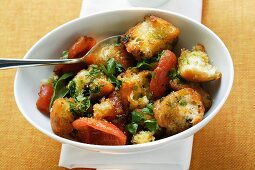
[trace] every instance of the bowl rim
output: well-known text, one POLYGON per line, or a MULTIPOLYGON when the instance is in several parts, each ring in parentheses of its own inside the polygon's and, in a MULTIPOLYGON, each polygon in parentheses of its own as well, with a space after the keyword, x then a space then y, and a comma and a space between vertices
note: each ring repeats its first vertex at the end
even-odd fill
POLYGON ((215 109, 211 113, 211 114, 206 117, 200 122, 192 127, 184 131, 169 137, 158 140, 151 142, 142 144, 113 146, 88 144, 70 140, 59 136, 53 133, 50 133, 39 126, 33 120, 28 117, 23 109, 22 105, 18 98, 17 92, 18 88, 18 83, 19 85, 18 78, 20 73, 20 69, 17 70, 14 81, 14 92, 15 100, 20 111, 27 121, 40 131, 50 137, 62 143, 69 144, 81 148, 90 150, 107 151, 113 151, 134 150, 144 148, 142 149, 150 148, 157 145, 160 146, 164 144, 186 138, 192 135, 198 131, 208 123, 220 110, 227 99, 230 93, 233 84, 234 76, 234 71, 233 62, 230 54, 224 43, 222 41, 214 32, 204 25, 195 20, 178 13, 170 11, 158 9, 137 7, 135 8, 127 8, 115 10, 104 11, 71 20, 57 27, 46 34, 35 43, 29 50, 25 55, 24 58, 27 58, 33 49, 41 43, 49 35, 61 29, 66 26, 79 21, 80 20, 85 20, 83 19, 107 14, 122 12, 142 11, 145 12, 158 12, 174 16, 193 24, 197 25, 211 34, 220 44, 223 48, 226 54, 228 62, 231 64, 229 69, 230 73, 230 81, 227 87, 227 89, 223 97, 215 109))

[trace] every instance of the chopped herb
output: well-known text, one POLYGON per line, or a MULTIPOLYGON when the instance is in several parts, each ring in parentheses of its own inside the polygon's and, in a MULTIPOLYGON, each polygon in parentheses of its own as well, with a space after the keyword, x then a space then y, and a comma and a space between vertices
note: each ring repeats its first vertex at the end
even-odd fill
POLYGON ((64 59, 68 59, 68 51, 63 51, 62 53, 62 57, 60 58, 64 59))
POLYGON ((78 95, 74 102, 70 102, 70 110, 73 114, 74 116, 81 117, 86 116, 87 112, 87 111, 90 107, 91 106, 91 102, 89 98, 87 97, 81 96, 83 95, 78 95))
POLYGON ((116 62, 114 58, 110 58, 107 62, 107 74, 111 75, 115 75, 120 73, 124 70, 123 69, 122 65, 116 62))
POLYGON ((50 104, 50 108, 51 108, 54 101, 58 98, 62 98, 66 96, 69 90, 66 87, 66 79, 71 78, 69 77, 73 76, 73 73, 66 73, 62 75, 54 84, 54 92, 52 96, 50 104))
POLYGON ((81 94, 77 96, 76 99, 77 101, 81 102, 85 100, 86 98, 82 95, 81 94))
POLYGON ((69 93, 71 97, 75 97, 76 95, 76 85, 75 81, 71 80, 73 81, 70 81, 68 87, 69 89, 69 93))
POLYGON ((151 36, 151 38, 161 40, 162 38, 162 36, 158 34, 154 33, 152 33, 151 36))
POLYGON ((156 62, 157 63, 160 59, 163 54, 164 54, 165 50, 163 50, 163 51, 159 53, 157 57, 155 57, 147 59, 142 60, 137 63, 136 68, 142 69, 145 70, 152 70, 156 62))
POLYGON ((180 100, 179 103, 181 106, 186 106, 187 105, 187 101, 183 100, 180 100))
POLYGON ((142 112, 150 115, 153 115, 153 107, 152 103, 149 103, 146 107, 142 109, 142 112))
POLYGON ((115 46, 120 46, 121 44, 121 36, 118 36, 115 46))
POLYGON ((123 43, 127 43, 128 42, 130 37, 128 36, 124 36, 123 38, 122 36, 122 41, 123 43))
POLYGON ((152 120, 148 120, 144 121, 145 128, 146 128, 151 131, 154 132, 159 129, 159 127, 157 123, 156 119, 150 119, 152 120))
POLYGON ((160 102, 161 102, 165 99, 164 98, 165 97, 160 98, 160 102))
POLYGON ((144 61, 147 59, 143 60, 137 63, 136 67, 140 69, 147 70, 151 70, 153 68, 151 63, 147 63, 147 61, 144 61))
POLYGON ((92 94, 99 94, 101 91, 102 87, 104 87, 104 85, 98 85, 100 86, 97 85, 93 88, 92 86, 89 90, 89 93, 92 94))
POLYGON ((94 77, 98 76, 99 72, 100 74, 100 68, 99 70, 98 66, 95 65, 91 65, 91 70, 89 72, 89 76, 94 76, 94 77))
POLYGON ((149 103, 149 105, 148 103, 146 107, 152 110, 153 110, 153 103, 149 103))
POLYGON ((100 67, 102 70, 107 76, 111 82, 115 84, 117 88, 120 88, 121 84, 122 84, 121 81, 116 78, 117 75, 123 71, 123 69, 122 65, 116 62, 114 58, 110 58, 107 62, 107 65, 105 66, 101 64, 100 67))
POLYGON ((169 76, 171 80, 175 79, 179 77, 179 74, 176 68, 174 68, 170 70, 169 75, 169 76))
POLYGON ((169 101, 169 102, 166 103, 166 105, 172 108, 173 106, 174 108, 174 103, 173 103, 169 101))
POLYGON ((131 123, 127 125, 126 128, 131 134, 135 135, 137 131, 138 127, 138 124, 136 123, 131 123))
POLYGON ((131 113, 132 117, 132 122, 135 123, 139 123, 144 119, 142 115, 138 112, 136 111, 134 111, 131 113))
POLYGON ((157 123, 156 119, 152 119, 152 116, 147 116, 144 114, 153 115, 153 104, 151 103, 150 102, 147 106, 140 111, 134 110, 136 111, 131 112, 131 120, 130 124, 128 124, 127 128, 129 129, 128 131, 134 135, 136 133, 137 129, 144 130, 148 130, 152 132, 154 132, 158 130, 159 129, 159 125, 157 123), (134 127, 135 125, 135 129, 134 131, 134 127))

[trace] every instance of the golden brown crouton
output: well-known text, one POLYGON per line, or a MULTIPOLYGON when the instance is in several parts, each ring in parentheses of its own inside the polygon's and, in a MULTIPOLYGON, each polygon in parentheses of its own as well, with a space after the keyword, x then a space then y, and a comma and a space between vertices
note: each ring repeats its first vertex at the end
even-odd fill
POLYGON ((196 124, 202 120, 204 113, 204 108, 200 95, 194 90, 190 88, 184 88, 184 89, 177 91, 171 93, 164 98, 160 100, 157 100, 154 104, 154 110, 153 108, 154 115, 159 125, 159 126, 164 127, 167 129, 168 134, 175 134, 183 131, 196 124))
POLYGON ((94 105, 93 108, 94 113, 93 114, 95 118, 99 119, 103 119, 107 118, 107 120, 111 120, 115 118, 118 115, 123 115, 126 113, 123 107, 121 102, 120 95, 118 92, 114 91, 107 99, 103 98, 101 99, 100 103, 94 105))
POLYGON ((146 58, 150 58, 154 56, 163 50, 168 49, 172 49, 173 47, 177 41, 180 31, 180 30, 170 23, 160 18, 153 16, 146 16, 144 21, 140 23, 139 23, 135 26, 127 31, 124 35, 122 39, 122 41, 125 45, 128 52, 132 54, 138 60, 144 59, 146 58))
POLYGON ((68 86, 67 86, 70 91, 72 97, 76 97, 80 95, 83 95, 84 92, 90 93, 90 97, 93 99, 98 99, 111 93, 114 89, 114 85, 110 82, 105 74, 101 71, 97 65, 90 65, 88 69, 84 69, 79 72, 69 83, 68 86))
POLYGON ((86 64, 90 65, 93 64, 99 65, 101 64, 106 65, 107 61, 111 58, 113 58, 115 59, 117 63, 121 64, 124 69, 126 69, 129 67, 133 66, 135 63, 135 59, 127 52, 125 47, 123 44, 119 43, 120 44, 104 44, 102 45, 95 51, 91 54, 85 57, 85 60, 86 64))
POLYGON ((70 110, 70 106, 68 101, 67 100, 69 99, 59 98, 54 101, 50 114, 50 120, 52 129, 54 133, 60 136, 63 136, 68 134, 72 132, 73 130, 72 122, 74 121, 74 117, 70 110))
POLYGON ((186 50, 182 50, 180 57, 178 59, 178 70, 180 73, 181 77, 182 77, 186 80, 193 82, 205 82, 218 79, 221 77, 221 73, 213 66, 209 64, 209 60, 208 56, 205 52, 204 47, 199 44, 194 47, 192 51, 186 50))
POLYGON ((131 141, 133 144, 139 144, 151 142, 155 140, 154 133, 149 131, 140 131, 140 132, 134 135, 131 141))
POLYGON ((118 79, 122 81, 122 85, 120 89, 120 93, 123 104, 129 108, 131 110, 133 110, 137 108, 144 108, 149 102, 149 100, 152 96, 149 89, 151 74, 151 72, 146 70, 139 72, 137 68, 132 68, 123 73, 118 76, 118 79))
POLYGON ((202 99, 203 104, 205 108, 205 111, 209 110, 212 104, 212 99, 209 93, 204 89, 203 89, 199 83, 187 82, 183 82, 179 79, 181 78, 176 78, 171 80, 170 79, 169 85, 170 83, 170 88, 174 90, 175 91, 180 90, 184 88, 191 88, 198 92, 200 95, 202 99))

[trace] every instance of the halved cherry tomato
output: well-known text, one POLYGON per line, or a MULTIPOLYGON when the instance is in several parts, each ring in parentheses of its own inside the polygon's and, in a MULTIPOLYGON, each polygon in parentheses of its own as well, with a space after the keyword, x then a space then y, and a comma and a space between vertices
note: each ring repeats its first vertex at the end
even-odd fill
MULTIPOLYGON (((86 54, 96 43, 96 40, 93 38, 85 36, 82 36, 76 41, 68 51, 68 58, 70 59, 75 58, 79 58, 86 54)), ((68 72, 77 72, 85 67, 84 63, 76 63, 78 64, 63 65, 59 65, 55 66, 54 71, 57 75, 61 75, 68 72)))
POLYGON ((158 65, 154 71, 154 74, 151 80, 150 85, 150 89, 153 93, 154 98, 156 98, 156 99, 161 97, 164 96, 165 93, 167 89, 168 84, 170 79, 168 75, 169 71, 175 67, 176 67, 177 63, 177 59, 174 53, 169 50, 166 50, 161 57, 159 61, 158 65))
POLYGON ((36 103, 36 105, 39 111, 40 111, 45 114, 49 115, 50 114, 50 110, 49 109, 50 103, 54 90, 53 86, 51 85, 53 84, 42 84, 40 88, 40 92, 38 93, 39 97, 36 103))
POLYGON ((81 57, 85 54, 96 44, 96 40, 94 38, 85 36, 83 36, 79 38, 72 46, 68 51, 68 58, 73 59, 71 58, 76 58, 81 57), (83 55, 81 56, 77 55, 79 54, 83 55))
POLYGON ((78 137, 82 142, 90 144, 105 145, 125 145, 126 143, 127 138, 125 134, 117 127, 111 123, 108 122, 103 120, 100 120, 92 118, 87 118, 83 117, 85 118, 80 118, 76 120, 72 123, 74 128, 78 131, 78 137))

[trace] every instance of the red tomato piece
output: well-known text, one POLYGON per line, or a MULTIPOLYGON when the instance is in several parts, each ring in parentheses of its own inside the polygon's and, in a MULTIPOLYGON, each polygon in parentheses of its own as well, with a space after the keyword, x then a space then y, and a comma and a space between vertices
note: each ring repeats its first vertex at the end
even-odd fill
MULTIPOLYGON (((93 38, 85 36, 82 36, 76 41, 68 51, 68 58, 70 59, 74 58, 78 58, 82 57, 96 44, 96 40, 93 38)), ((54 71, 57 75, 61 75, 68 72, 77 72, 84 68, 85 67, 84 63, 76 63, 78 64, 62 65, 56 65, 54 69, 54 71)))
POLYGON ((96 40, 93 38, 85 36, 83 36, 79 38, 72 46, 68 51, 68 58, 72 59, 73 58, 77 58, 81 57, 87 53, 96 43, 96 40), (77 54, 79 54, 82 53, 82 56, 77 54))
POLYGON ((39 111, 40 111, 45 114, 49 115, 50 114, 50 110, 49 109, 50 103, 54 90, 53 86, 51 85, 53 84, 42 84, 40 88, 40 92, 38 93, 39 97, 36 103, 36 105, 39 111))
POLYGON ((151 80, 150 85, 150 89, 153 93, 154 98, 156 98, 156 99, 161 97, 164 96, 165 93, 167 89, 167 87, 169 83, 170 78, 169 78, 168 74, 170 70, 176 67, 177 63, 177 59, 174 53, 169 50, 166 50, 161 57, 159 61, 158 65, 154 71, 154 74, 151 80))
POLYGON ((79 131, 78 132, 78 137, 82 142, 90 144, 103 145, 125 145, 126 143, 127 138, 125 134, 117 127, 111 123, 103 120, 100 120, 92 118, 79 118, 72 123, 74 128, 79 131))

